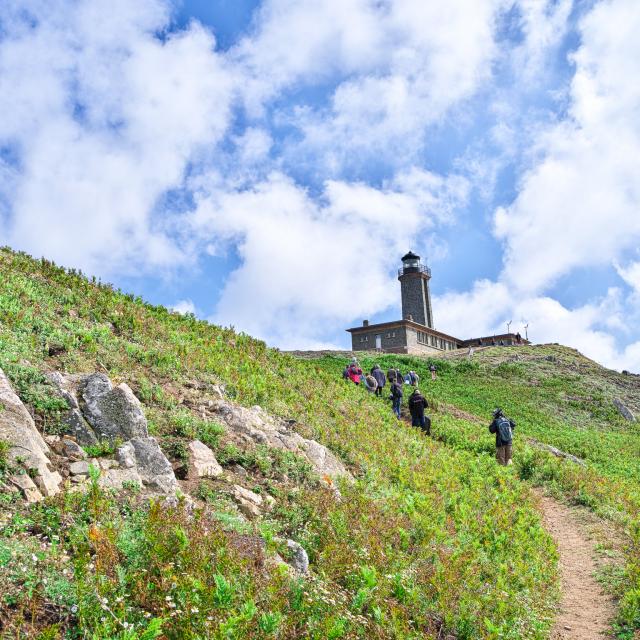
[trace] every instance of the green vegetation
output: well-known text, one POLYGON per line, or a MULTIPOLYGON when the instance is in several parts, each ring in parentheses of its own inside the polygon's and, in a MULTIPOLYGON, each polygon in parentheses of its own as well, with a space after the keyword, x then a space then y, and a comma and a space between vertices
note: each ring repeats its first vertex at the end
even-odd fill
MULTIPOLYGON (((366 354, 359 360, 364 370, 377 362, 382 368, 399 367, 403 373, 414 369, 421 378, 421 388, 434 409, 433 435, 453 448, 488 456, 494 453, 494 439, 487 431, 492 409, 500 405, 517 423, 514 465, 520 478, 538 485, 544 484, 558 496, 587 507, 620 526, 627 537, 627 565, 624 574, 616 581, 615 592, 621 598, 618 630, 621 638, 631 638, 640 625, 640 425, 625 420, 615 408, 614 399, 621 399, 636 409, 640 400, 640 378, 608 371, 569 348, 548 345, 539 347, 489 348, 476 351, 471 361, 463 354, 441 359, 366 354), (535 441, 552 445, 585 461, 586 467, 559 460, 536 447, 535 441), (438 368, 437 379, 433 382, 428 367, 433 363, 438 368)), ((332 375, 339 376, 344 364, 344 358, 328 356, 313 362, 332 375)))
MULTIPOLYGON (((193 515, 185 504, 149 503, 135 487, 116 497, 99 489, 94 477, 88 494, 65 494, 30 509, 13 503, 0 525, 0 624, 15 638, 403 638, 436 638, 451 633, 461 640, 546 638, 557 593, 556 552, 541 523, 529 490, 529 482, 547 482, 565 495, 619 519, 640 545, 632 449, 624 462, 607 460, 571 422, 553 412, 560 405, 573 417, 571 406, 555 402, 567 386, 574 390, 578 382, 544 374, 536 387, 547 395, 525 394, 527 368, 440 362, 439 381, 424 388, 441 409, 434 417, 435 442, 394 419, 387 404, 340 380, 344 360, 329 357, 310 362, 282 354, 243 334, 173 313, 43 261, 0 249, 0 364, 45 430, 59 426, 60 403, 42 375, 47 370, 107 372, 111 378, 128 382, 142 401, 153 432, 174 461, 185 461, 187 442, 195 436, 213 448, 221 464, 245 468, 248 488, 274 497, 277 505, 259 522, 243 522, 220 482, 204 481, 192 493, 202 501, 193 515), (341 501, 298 456, 263 447, 247 449, 229 439, 219 424, 203 419, 197 409, 198 389, 222 383, 228 396, 244 406, 258 404, 275 415, 295 421, 297 431, 330 447, 349 467, 357 481, 340 485, 341 501), (589 467, 577 469, 531 447, 518 446, 515 470, 496 467, 484 417, 496 401, 517 419, 519 432, 576 452, 589 460, 589 467), (293 577, 274 562, 282 538, 293 538, 308 551, 312 572, 308 578, 293 577), (449 413, 445 402, 484 419, 449 413)), ((640 572, 631 547, 626 572, 619 582, 624 594, 621 633, 638 626, 640 572)), ((610 414, 604 393, 593 423, 585 427, 603 433, 610 414)), ((425 378, 425 360, 384 356, 404 369, 415 368, 425 378)), ((632 447, 633 431, 617 421, 610 432, 632 447)))

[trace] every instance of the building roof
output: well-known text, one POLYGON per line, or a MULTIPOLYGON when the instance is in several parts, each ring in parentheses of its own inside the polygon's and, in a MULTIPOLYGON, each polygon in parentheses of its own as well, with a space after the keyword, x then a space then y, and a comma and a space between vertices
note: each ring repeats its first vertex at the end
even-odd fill
POLYGON ((410 320, 399 320, 389 322, 374 324, 370 324, 366 326, 361 326, 348 329, 345 331, 355 334, 363 332, 370 332, 370 331, 390 329, 394 327, 405 326, 430 334, 450 340, 456 343, 462 343, 463 341, 459 339, 434 329, 410 320))

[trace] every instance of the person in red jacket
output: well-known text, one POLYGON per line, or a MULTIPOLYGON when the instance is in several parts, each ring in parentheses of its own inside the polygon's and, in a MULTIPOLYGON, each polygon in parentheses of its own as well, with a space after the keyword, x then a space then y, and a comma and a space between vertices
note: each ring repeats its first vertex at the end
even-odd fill
POLYGON ((358 363, 356 359, 354 358, 351 363, 348 370, 348 374, 349 378, 354 384, 359 385, 362 379, 363 372, 358 363))

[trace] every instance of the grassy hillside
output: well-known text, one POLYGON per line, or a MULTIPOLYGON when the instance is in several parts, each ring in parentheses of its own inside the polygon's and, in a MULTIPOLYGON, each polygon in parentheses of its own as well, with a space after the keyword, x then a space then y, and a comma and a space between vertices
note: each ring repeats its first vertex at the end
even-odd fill
MULTIPOLYGON (((640 576, 632 555, 638 551, 638 433, 610 411, 607 389, 548 361, 491 363, 441 362, 439 381, 425 387, 440 408, 433 423, 438 440, 431 440, 393 419, 387 404, 340 380, 344 360, 325 356, 315 361, 284 355, 249 337, 176 314, 44 262, 0 250, 0 363, 44 433, 59 433, 61 404, 42 375, 45 371, 106 372, 115 380, 128 382, 143 403, 153 433, 177 465, 190 438, 205 433, 223 466, 244 465, 251 488, 275 497, 277 508, 260 520, 243 522, 216 483, 204 481, 192 493, 200 500, 193 518, 183 502, 174 507, 144 499, 133 489, 115 497, 101 490, 94 481, 88 494, 68 493, 28 509, 8 493, 0 494, 0 630, 12 638, 445 638, 546 638, 557 593, 556 550, 540 524, 529 482, 547 482, 564 494, 618 520, 630 534, 629 563, 618 587, 626 593, 622 609, 623 631, 640 625, 640 576), (299 460, 265 448, 241 450, 180 399, 206 383, 224 383, 228 395, 243 406, 258 404, 273 414, 294 421, 298 431, 327 445, 348 465, 357 482, 340 486, 341 501, 299 460), (489 454, 492 447, 486 428, 487 411, 498 401, 517 419, 519 431, 587 458, 588 468, 576 467, 529 447, 518 446, 515 468, 498 469, 489 454), (282 549, 281 536, 299 541, 309 553, 312 571, 308 579, 291 576, 268 561, 282 549), (607 456, 594 438, 625 451, 618 456, 607 456)), ((424 377, 425 360, 384 356, 383 362, 419 370, 424 377)), ((6 471, 0 443, 0 478, 6 471)))
MULTIPOLYGON (((489 457, 494 451, 494 440, 486 429, 493 407, 500 406, 518 423, 514 462, 518 478, 536 485, 545 485, 559 497, 585 506, 619 526, 625 538, 626 570, 612 585, 620 599, 620 618, 617 626, 620 637, 635 637, 632 631, 640 628, 640 423, 625 421, 614 404, 616 399, 638 414, 640 406, 640 376, 609 371, 570 348, 554 345, 485 348, 476 350, 470 361, 465 350, 450 354, 444 359, 368 354, 359 359, 363 368, 368 369, 377 362, 384 368, 399 367, 403 373, 413 369, 420 375, 422 388, 433 408, 433 436, 453 448, 489 457), (536 443, 548 444, 585 461, 583 466, 557 458, 537 447, 536 443), (433 362, 438 368, 437 380, 432 382, 428 367, 433 362)), ((326 356, 310 360, 334 375, 339 375, 345 358, 326 356)))

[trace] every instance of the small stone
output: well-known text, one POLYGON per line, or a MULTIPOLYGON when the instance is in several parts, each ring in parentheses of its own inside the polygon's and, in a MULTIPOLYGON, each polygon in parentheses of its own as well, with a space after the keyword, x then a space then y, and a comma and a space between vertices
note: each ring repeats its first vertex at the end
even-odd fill
POLYGON ((60 437, 61 436, 52 434, 50 435, 46 435, 44 436, 45 442, 50 445, 54 445, 58 443, 60 441, 60 437))
POLYGON ((234 498, 239 501, 241 500, 245 500, 254 504, 254 505, 261 506, 263 502, 263 498, 259 495, 239 485, 234 485, 233 490, 234 498))
POLYGON ((70 474, 73 476, 82 475, 88 475, 89 471, 89 463, 85 460, 81 460, 72 463, 69 467, 70 474))
POLYGON ((47 469, 44 474, 41 468, 40 474, 35 477, 35 482, 41 493, 45 496, 50 497, 56 495, 60 490, 60 486, 63 481, 62 476, 56 471, 51 472, 47 469))
POLYGON ((251 501, 241 498, 237 498, 238 508, 245 516, 250 517, 257 517, 261 516, 261 511, 259 507, 251 501))
POLYGON ((198 440, 194 440, 188 444, 189 456, 189 477, 193 479, 205 477, 219 477, 225 472, 216 459, 212 451, 205 444, 198 440))
POLYGON ((64 455, 68 457, 73 459, 77 459, 81 460, 87 457, 85 452, 80 445, 76 442, 68 438, 64 438, 62 441, 62 450, 64 455))
POLYGON ((119 466, 117 461, 112 459, 101 458, 98 462, 100 469, 104 470, 108 470, 113 468, 117 468, 119 466))
POLYGON ((235 464, 231 469, 235 474, 239 476, 244 478, 248 476, 246 469, 240 465, 239 464, 235 464))
POLYGON ((286 545, 291 555, 290 565, 300 574, 307 574, 309 570, 309 560, 308 555, 304 548, 298 543, 288 538, 286 545))
POLYGON ((30 477, 25 474, 20 475, 14 475, 9 477, 9 481, 21 491, 27 502, 32 503, 41 501, 44 497, 30 477))

